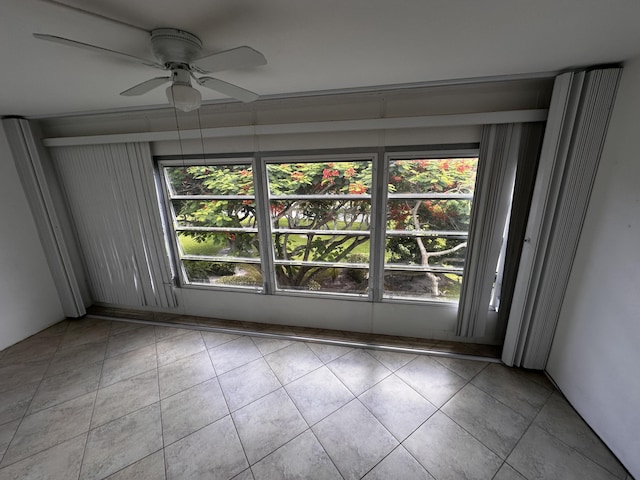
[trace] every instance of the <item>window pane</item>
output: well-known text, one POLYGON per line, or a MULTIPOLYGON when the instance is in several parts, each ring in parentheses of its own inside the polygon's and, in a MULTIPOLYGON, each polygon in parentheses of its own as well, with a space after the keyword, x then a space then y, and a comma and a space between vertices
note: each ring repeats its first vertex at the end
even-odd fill
POLYGON ((390 270, 385 270, 384 277, 384 297, 389 298, 405 298, 425 300, 448 301, 458 302, 462 280, 462 276, 455 273, 439 273, 412 271, 390 270))
POLYGON ((271 202, 270 207, 272 224, 274 229, 281 228, 294 228, 336 230, 360 230, 368 231, 370 224, 370 200, 363 201, 355 200, 335 200, 331 201, 319 200, 282 200, 271 202))
POLYGON ((389 196, 387 207, 386 227, 384 297, 408 297, 420 299, 454 301, 458 300, 466 252, 472 202, 477 166, 477 158, 457 158, 393 160, 389 162, 388 190, 389 196), (416 235, 411 232, 433 232, 433 235, 416 235), (389 268, 393 266, 413 266, 405 269, 389 268), (440 270, 452 269, 445 273, 440 270))
POLYGON ((250 288, 254 290, 262 288, 262 277, 259 265, 222 262, 183 260, 183 263, 189 283, 197 284, 223 286, 244 287, 250 288))
POLYGON ((172 200, 176 223, 182 227, 229 227, 240 228, 245 227, 254 228, 257 226, 255 200, 224 200, 172 200))
POLYGON ((473 193, 477 167, 477 158, 454 158, 450 159, 423 159, 393 160, 389 162, 389 168, 388 189, 389 193, 454 193, 463 194, 473 193))
POLYGON ((259 258, 259 248, 258 235, 254 233, 184 231, 177 235, 184 255, 251 258, 259 258))
POLYGON ((390 199, 387 205, 387 230, 443 230, 448 231, 453 230, 468 231, 471 208, 471 199, 448 199, 444 200, 438 199, 431 200, 417 199, 410 199, 396 200, 390 199))
POLYGON ((306 291, 316 291, 330 293, 353 294, 366 295, 368 291, 368 268, 348 268, 330 267, 304 266, 276 265, 276 276, 279 288, 283 290, 306 291))
POLYGON ((386 241, 385 258, 385 264, 419 265, 423 265, 425 260, 427 265, 432 267, 449 268, 463 268, 465 259, 467 242, 466 239, 441 237, 389 236, 386 241))
POLYGON ((252 168, 251 164, 233 165, 190 166, 172 167, 165 167, 170 188, 172 195, 254 195, 252 168))
POLYGON ((371 202, 369 196, 371 192, 372 168, 371 161, 350 161, 267 164, 268 174, 274 257, 276 261, 277 289, 358 294, 367 293, 370 243, 371 202), (314 262, 327 262, 335 266, 318 265, 314 262), (291 198, 284 199, 272 198, 285 194, 291 198), (293 261, 297 265, 284 265, 280 262, 293 261), (365 231, 368 235, 352 235, 352 233, 365 231), (345 263, 352 264, 348 268, 340 266, 345 263), (354 196, 338 198, 334 195, 354 196), (361 195, 368 195, 362 199, 356 197, 361 195))
POLYGON ((371 161, 359 161, 341 162, 332 162, 276 163, 267 165, 269 188, 271 195, 352 194, 369 194, 371 189, 372 167, 371 161))

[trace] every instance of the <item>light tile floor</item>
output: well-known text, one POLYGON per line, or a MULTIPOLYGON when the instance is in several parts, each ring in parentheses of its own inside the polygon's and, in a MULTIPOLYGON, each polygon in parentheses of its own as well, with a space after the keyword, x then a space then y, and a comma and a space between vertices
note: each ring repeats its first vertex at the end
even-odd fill
POLYGON ((0 353, 0 480, 9 479, 285 479, 495 479, 630 479, 622 466, 542 374, 507 368, 493 363, 343 347, 313 343, 85 318, 62 322, 0 353))

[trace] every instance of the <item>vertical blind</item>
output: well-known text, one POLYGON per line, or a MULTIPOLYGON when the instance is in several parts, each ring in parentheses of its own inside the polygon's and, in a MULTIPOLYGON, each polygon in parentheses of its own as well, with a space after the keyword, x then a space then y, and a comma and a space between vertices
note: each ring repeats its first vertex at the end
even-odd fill
POLYGON ((165 248, 160 214, 158 210, 153 175, 152 158, 148 142, 52 148, 52 156, 66 196, 68 205, 82 252, 89 285, 94 301, 103 303, 134 306, 176 307, 169 262, 165 248))
POLYGON ((464 279, 462 285, 456 335, 464 337, 475 336, 482 337, 485 332, 494 281, 505 229, 513 187, 522 127, 520 123, 519 124, 489 125, 484 127, 481 141, 475 192, 471 215, 469 242, 464 279))
POLYGON ((540 161, 526 236, 529 240, 523 249, 506 335, 502 359, 507 364, 542 370, 546 364, 562 305, 598 165, 622 68, 604 68, 561 74, 556 80, 540 161))

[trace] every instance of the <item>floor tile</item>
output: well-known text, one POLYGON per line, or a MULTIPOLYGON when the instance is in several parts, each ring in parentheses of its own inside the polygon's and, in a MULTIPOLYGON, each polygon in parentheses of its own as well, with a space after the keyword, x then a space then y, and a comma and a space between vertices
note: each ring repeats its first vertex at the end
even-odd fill
POLYGON ((251 469, 247 469, 231 479, 234 480, 255 480, 253 475, 251 469))
POLYGON ((311 428, 323 447, 345 479, 359 479, 371 469, 397 446, 398 442, 366 408, 358 400, 354 400, 311 428))
POLYGON ((554 393, 535 419, 534 424, 545 430, 591 460, 597 463, 618 477, 623 478, 626 474, 625 470, 615 457, 591 429, 587 425, 565 399, 558 393, 554 393))
POLYGON ((462 480, 467 479, 490 480, 502 464, 502 460, 481 443, 441 412, 437 412, 403 443, 405 447, 426 469, 432 475, 439 480, 462 480))
POLYGON ((431 358, 442 365, 448 368, 466 380, 470 380, 486 367, 488 364, 485 362, 455 358, 436 356, 432 356, 431 358))
POLYGON ((44 337, 32 336, 6 349, 1 361, 2 365, 15 364, 38 359, 49 359, 54 355, 61 341, 62 336, 48 337, 44 337))
POLYGON ((158 365, 165 365, 205 350, 206 346, 199 331, 191 331, 182 335, 171 338, 157 343, 158 365))
POLYGON ((353 394, 357 396, 386 377, 392 372, 370 355, 364 350, 360 349, 356 349, 346 354, 327 364, 328 368, 338 377, 353 394))
POLYGON ((290 345, 294 342, 286 339, 273 338, 261 337, 252 337, 255 344, 262 354, 263 355, 267 355, 290 345))
POLYGON ((111 322, 110 336, 118 335, 126 332, 140 328, 145 325, 141 324, 132 322, 121 321, 115 320, 111 322))
POLYGON ((84 344, 67 348, 56 353, 47 369, 45 377, 56 375, 75 369, 80 365, 88 365, 103 361, 105 358, 107 343, 102 341, 102 343, 84 344))
POLYGON ((66 480, 78 478, 87 435, 82 434, 34 455, 0 470, 0 480, 18 479, 41 480, 66 480))
POLYGON ((90 431, 88 436, 86 450, 81 471, 80 480, 86 480, 101 479, 137 461, 162 448, 162 438, 160 414, 160 405, 156 403, 106 424, 90 431))
POLYGON ((186 389, 215 377, 215 373, 206 350, 164 366, 158 367, 159 374, 160 394, 161 398, 165 398, 186 389))
POLYGON ((616 477, 578 452, 572 449, 558 439, 533 424, 527 431, 507 460, 506 462, 528 479, 599 480, 612 480, 616 477))
POLYGON ((93 428, 104 424, 159 401, 158 375, 155 369, 110 385, 98 391, 91 426, 93 428))
POLYGON ((230 410, 234 411, 282 387, 280 382, 264 359, 261 358, 223 374, 218 377, 230 410))
POLYGON ((335 375, 325 366, 324 366, 285 386, 287 392, 309 425, 313 425, 349 402, 354 399, 353 395, 335 375))
POLYGON ((307 346, 326 364, 352 351, 354 348, 349 347, 327 344, 322 343, 306 342, 307 346))
POLYGON ((194 330, 181 328, 173 327, 166 327, 156 326, 155 329, 156 341, 158 342, 193 331, 194 330))
POLYGON ((236 339, 240 338, 240 335, 223 333, 217 332, 209 332, 203 331, 202 336, 208 349, 210 349, 229 342, 236 339))
POLYGON ((104 480, 165 480, 165 470, 164 453, 162 449, 138 461, 108 477, 104 480))
POLYGON ((168 480, 197 479, 229 479, 248 468, 248 464, 235 428, 230 417, 226 416, 165 448, 165 457, 168 480))
POLYGON ((360 400, 374 415, 398 440, 402 441, 414 431, 436 411, 435 407, 423 397, 396 376, 392 374, 359 396, 360 400))
POLYGON ((229 414, 218 380, 214 378, 169 397, 161 401, 162 415, 162 421, 164 444, 168 445, 229 414))
POLYGON ((88 430, 96 394, 93 392, 25 417, 19 427, 5 455, 1 465, 4 466, 15 462, 56 445, 76 436, 88 430))
POLYGON ((36 360, 32 361, 26 361, 20 364, 0 365, 0 392, 2 392, 16 388, 29 383, 38 382, 43 378, 49 364, 49 360, 36 360))
POLYGON ((314 435, 311 431, 307 430, 303 433, 258 462, 252 468, 255 480, 299 480, 316 479, 328 480, 332 479, 341 480, 342 477, 314 435))
POLYGON ((107 358, 125 353, 131 351, 136 350, 142 347, 155 343, 155 332, 153 327, 145 326, 139 326, 137 328, 120 333, 109 337, 107 349, 107 358))
POLYGON ((418 356, 415 354, 404 353, 384 350, 368 349, 367 352, 376 359, 392 371, 395 371, 402 367, 418 356))
POLYGON ((282 384, 285 385, 318 368, 324 365, 322 362, 304 343, 296 342, 291 345, 265 356, 265 359, 269 364, 282 384))
POLYGON ((262 355, 251 339, 248 337, 241 337, 210 349, 209 353, 217 374, 219 375, 246 364, 252 361, 262 357, 262 355))
POLYGON ((41 382, 28 410, 28 414, 41 410, 93 391, 97 390, 102 370, 102 361, 96 364, 85 366, 78 366, 74 369, 61 374, 46 378, 41 382))
POLYGON ((101 388, 150 370, 157 368, 156 350, 155 345, 150 345, 127 353, 106 359, 104 363, 102 376, 100 384, 101 388))
POLYGON ((240 409, 233 413, 232 416, 250 464, 255 463, 304 431, 308 426, 283 388, 279 389, 247 406, 240 409))
POLYGON ((395 372, 405 382, 437 407, 441 406, 447 401, 461 388, 467 383, 466 380, 426 355, 418 357, 395 372))
POLYGON ((20 419, 9 422, 0 425, 0 461, 1 461, 20 423, 21 419, 20 419))
POLYGON ((0 392, 0 424, 2 424, 16 419, 20 419, 25 413, 39 385, 38 381, 33 383, 27 383, 10 390, 0 392))
POLYGON ((110 322, 105 322, 99 319, 96 323, 88 324, 88 326, 80 326, 74 327, 72 322, 69 327, 69 328, 63 337, 60 346, 60 350, 74 346, 92 343, 100 343, 108 340, 110 329, 110 322))
POLYGON ((471 383, 511 408, 529 420, 533 419, 545 403, 551 394, 549 390, 536 383, 531 381, 512 368, 496 364, 490 364, 479 375, 472 379, 471 383))
POLYGON ((527 480, 509 465, 505 462, 494 477, 493 480, 527 480))
POLYGON ((436 480, 414 459, 401 444, 377 465, 366 475, 363 478, 363 480, 387 480, 391 479, 414 480, 436 480))
POLYGON ((508 407, 469 383, 461 390, 446 404, 442 408, 443 412, 502 458, 506 459, 529 425, 529 421, 508 407))

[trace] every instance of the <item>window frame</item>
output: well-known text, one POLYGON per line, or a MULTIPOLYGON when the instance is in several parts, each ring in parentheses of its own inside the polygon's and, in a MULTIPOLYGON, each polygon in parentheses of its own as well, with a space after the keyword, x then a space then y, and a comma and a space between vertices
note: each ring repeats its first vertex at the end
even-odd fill
MULTIPOLYGON (((477 145, 460 147, 428 146, 414 147, 388 147, 307 151, 261 152, 224 155, 213 155, 191 156, 187 159, 172 157, 158 157, 156 162, 167 227, 169 255, 177 273, 177 283, 180 288, 186 288, 300 297, 323 298, 381 303, 394 303, 451 307, 460 303, 453 301, 404 296, 388 296, 384 294, 385 253, 387 234, 387 215, 389 162, 394 160, 464 158, 478 158, 479 150, 477 145), (306 163, 352 161, 360 160, 372 162, 372 182, 370 192, 366 194, 341 194, 339 198, 370 201, 371 223, 369 230, 360 234, 370 236, 369 281, 367 294, 278 289, 275 276, 275 264, 282 264, 283 260, 276 260, 272 241, 274 232, 271 225, 270 200, 306 198, 308 196, 290 195, 271 196, 269 192, 267 165, 281 163, 306 163), (253 169, 254 200, 256 208, 257 232, 260 256, 255 263, 261 266, 263 283, 261 288, 197 283, 189 283, 182 260, 192 260, 185 257, 178 242, 178 232, 186 229, 176 226, 170 189, 164 171, 164 167, 212 166, 226 164, 251 164, 253 169)), ((420 194, 401 194, 408 198, 437 198, 439 194, 434 193, 420 194)), ((347 268, 360 266, 358 264, 326 262, 328 267, 347 268)), ((307 199, 337 198, 337 195, 315 195, 307 199)), ((423 266, 406 266, 398 270, 422 270, 423 266)), ((192 227, 187 229, 196 230, 200 228, 230 230, 219 227, 192 227)), ((331 230, 317 230, 318 234, 332 234, 331 230)), ((204 261, 225 261, 219 259, 197 258, 204 261)), ((415 231, 408 231, 407 235, 417 235, 415 231)), ((248 196, 237 196, 246 200, 248 196)), ((400 235, 399 231, 394 231, 394 235, 400 235)), ((309 261, 313 264, 324 263, 309 261)), ((432 236, 436 231, 425 236, 432 236)), ((432 267, 434 272, 439 267, 432 267)))
POLYGON ((211 158, 201 157, 186 159, 163 159, 156 162, 158 176, 162 190, 162 196, 164 208, 164 217, 166 221, 166 232, 168 236, 168 245, 171 249, 170 256, 178 287, 211 290, 238 291, 247 293, 263 293, 265 289, 263 258, 263 244, 260 235, 260 215, 256 212, 257 227, 242 228, 234 227, 184 227, 178 226, 172 200, 205 200, 210 199, 253 200, 257 208, 256 174, 255 176, 256 162, 253 156, 244 155, 237 157, 221 157, 211 158), (211 167, 225 165, 252 165, 254 191, 253 195, 172 195, 170 183, 165 172, 165 167, 179 167, 202 166, 211 167), (255 260, 250 258, 236 257, 197 256, 185 254, 178 239, 179 231, 234 232, 256 234, 259 241, 259 256, 255 260), (224 263, 249 263, 258 265, 263 275, 262 287, 256 287, 232 285, 220 285, 190 282, 183 260, 198 261, 206 261, 224 263))

